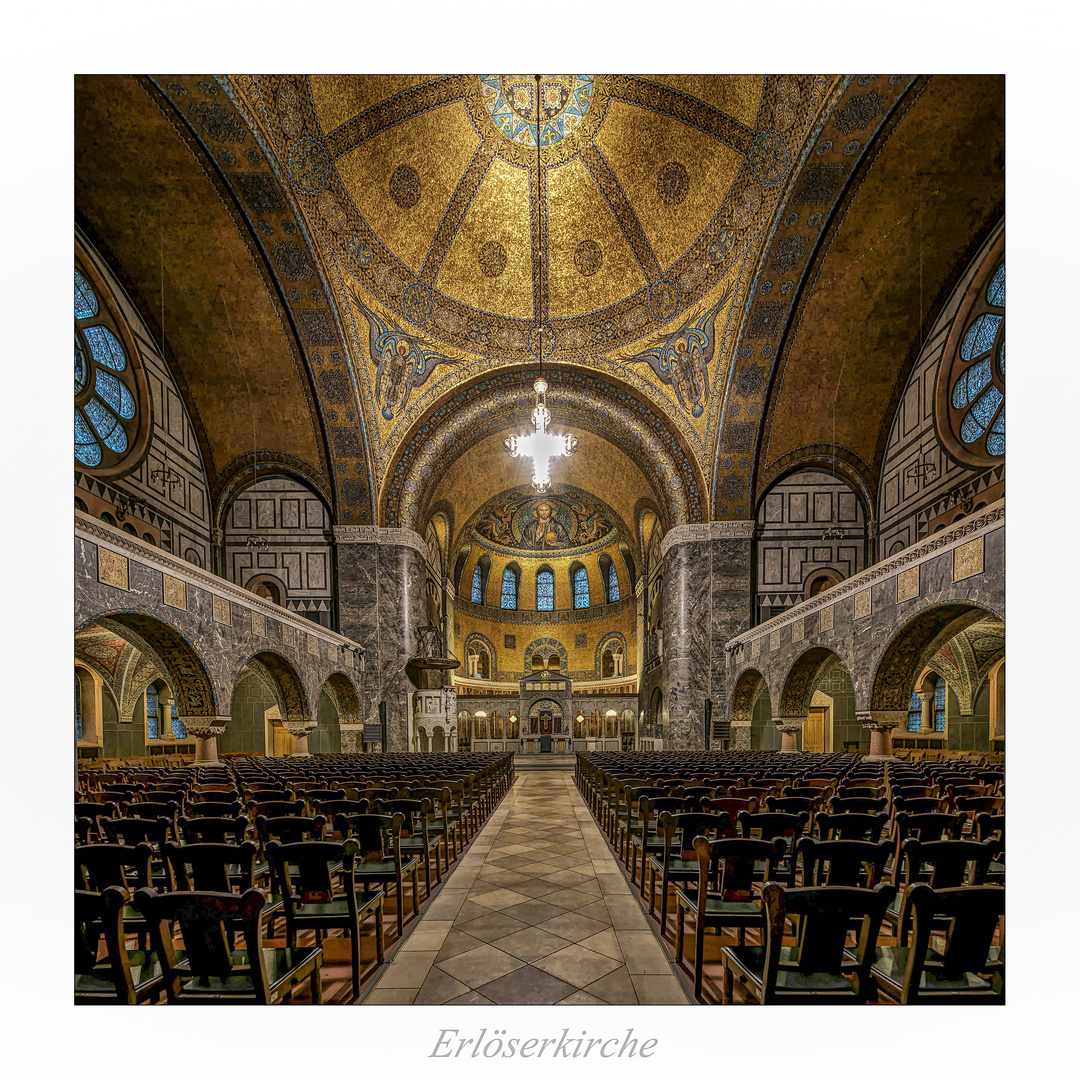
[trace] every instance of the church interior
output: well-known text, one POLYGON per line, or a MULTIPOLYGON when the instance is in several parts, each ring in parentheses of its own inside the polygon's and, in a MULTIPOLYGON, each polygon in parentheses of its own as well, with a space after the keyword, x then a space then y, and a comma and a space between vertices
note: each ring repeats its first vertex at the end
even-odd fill
POLYGON ((637 1004, 1004 1004, 1005 523, 1005 78, 999 75, 100 75, 74 78, 76 1003, 637 1004))

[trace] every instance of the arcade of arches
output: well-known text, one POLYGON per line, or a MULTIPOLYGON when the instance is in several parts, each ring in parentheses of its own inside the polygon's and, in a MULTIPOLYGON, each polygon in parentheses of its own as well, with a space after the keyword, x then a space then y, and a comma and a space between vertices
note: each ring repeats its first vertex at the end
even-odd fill
POLYGON ((1004 754, 1004 79, 992 75, 542 76, 542 149, 530 86, 507 76, 81 76, 75 79, 75 273, 76 733, 81 762, 400 752, 568 754, 576 750, 858 751, 876 759, 1004 754), (577 438, 575 454, 552 459, 550 488, 533 490, 530 463, 506 453, 506 436, 530 431, 541 358, 552 431, 577 438))

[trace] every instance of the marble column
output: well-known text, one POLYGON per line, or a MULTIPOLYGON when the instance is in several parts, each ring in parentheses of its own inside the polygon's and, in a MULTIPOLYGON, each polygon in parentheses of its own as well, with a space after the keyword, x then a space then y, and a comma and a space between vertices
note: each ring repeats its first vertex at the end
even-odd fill
POLYGON ((316 722, 305 721, 295 722, 285 721, 282 726, 294 737, 293 750, 289 757, 311 757, 308 747, 308 734, 318 726, 316 722))
POLYGON ((218 762, 216 737, 221 735, 232 718, 229 714, 217 716, 178 716, 184 724, 189 736, 194 736, 196 743, 194 765, 218 762))
POLYGON ((798 736, 807 718, 803 717, 785 717, 777 718, 773 721, 781 734, 781 753, 799 753, 798 736))
POLYGON ((669 721, 665 750, 703 750, 705 699, 713 698, 714 710, 725 701, 725 642, 750 626, 750 542, 754 525, 749 522, 715 522, 706 524, 678 526, 665 535, 661 545, 663 573, 663 646, 660 684, 669 721))
POLYGON ((921 704, 921 718, 919 734, 929 734, 934 732, 934 704, 935 692, 932 690, 918 692, 918 696, 921 704))
POLYGON ((340 631, 365 649, 364 708, 365 716, 376 717, 380 700, 387 704, 387 751, 408 751, 408 695, 418 689, 406 671, 407 660, 418 652, 417 628, 424 624, 425 546, 422 536, 410 529, 337 526, 334 531, 337 546, 340 631))
POLYGON ((855 716, 862 726, 870 731, 870 749, 866 760, 892 760, 892 733, 895 728, 903 726, 907 718, 907 712, 896 710, 873 710, 868 712, 858 712, 855 716))

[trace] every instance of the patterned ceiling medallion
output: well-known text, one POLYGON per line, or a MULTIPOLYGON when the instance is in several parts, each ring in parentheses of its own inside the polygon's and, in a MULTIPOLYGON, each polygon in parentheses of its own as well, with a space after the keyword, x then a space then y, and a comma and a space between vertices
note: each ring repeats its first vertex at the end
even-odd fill
MULTIPOLYGON (((530 74, 513 75, 481 75, 480 80, 484 103, 493 121, 507 139, 522 146, 536 148, 538 108, 535 78, 530 74)), ((540 83, 539 119, 541 147, 553 145, 563 140, 576 129, 589 109, 593 90, 593 77, 589 75, 542 75, 540 83)))
POLYGON ((603 253, 599 244, 593 240, 585 240, 578 244, 575 250, 574 259, 575 267, 582 276, 590 276, 594 274, 600 269, 603 259, 603 253))
POLYGON ((482 246, 478 255, 478 263, 482 272, 486 277, 493 278, 500 276, 506 267, 507 257, 506 248, 500 243, 491 240, 482 246))
POLYGON ((689 176, 685 166, 678 162, 668 162, 661 168, 657 178, 657 191, 662 202, 668 206, 674 206, 683 202, 689 190, 689 176))
POLYGON ((396 205, 403 209, 409 209, 417 203, 421 194, 421 186, 419 174, 413 167, 402 163, 395 170, 389 182, 389 191, 391 198, 396 205))

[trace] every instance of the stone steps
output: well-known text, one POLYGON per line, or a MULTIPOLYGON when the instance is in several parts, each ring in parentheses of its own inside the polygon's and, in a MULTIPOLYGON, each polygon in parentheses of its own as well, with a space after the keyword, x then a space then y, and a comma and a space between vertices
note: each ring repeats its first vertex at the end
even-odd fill
POLYGON ((514 759, 515 772, 532 771, 566 770, 573 771, 576 763, 576 754, 536 753, 538 754, 515 754, 514 759))

